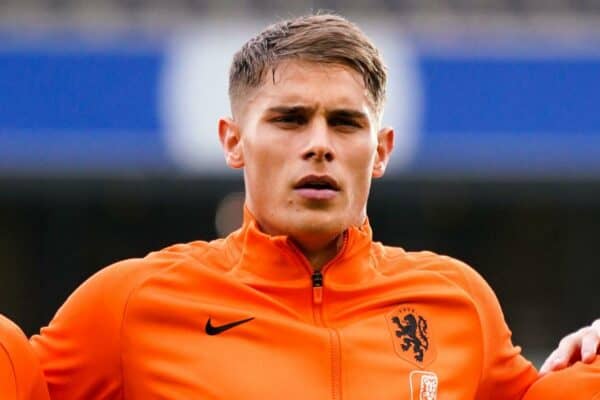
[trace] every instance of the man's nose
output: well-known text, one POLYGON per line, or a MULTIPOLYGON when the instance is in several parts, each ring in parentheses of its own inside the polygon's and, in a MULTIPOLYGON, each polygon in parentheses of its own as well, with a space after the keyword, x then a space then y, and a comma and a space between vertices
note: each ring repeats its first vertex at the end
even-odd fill
POLYGON ((326 121, 315 121, 305 133, 307 138, 307 144, 302 157, 305 160, 326 161, 330 162, 335 159, 335 155, 331 140, 331 132, 326 121))

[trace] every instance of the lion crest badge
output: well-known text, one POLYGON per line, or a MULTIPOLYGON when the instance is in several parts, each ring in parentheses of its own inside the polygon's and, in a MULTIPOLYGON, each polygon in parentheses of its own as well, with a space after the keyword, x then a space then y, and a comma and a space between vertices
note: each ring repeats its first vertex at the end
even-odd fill
POLYGON ((387 315, 387 319, 388 325, 391 331, 395 349, 399 356, 408 361, 420 367, 428 365, 434 358, 434 351, 431 336, 431 331, 428 319, 413 308, 409 307, 402 307, 387 315))

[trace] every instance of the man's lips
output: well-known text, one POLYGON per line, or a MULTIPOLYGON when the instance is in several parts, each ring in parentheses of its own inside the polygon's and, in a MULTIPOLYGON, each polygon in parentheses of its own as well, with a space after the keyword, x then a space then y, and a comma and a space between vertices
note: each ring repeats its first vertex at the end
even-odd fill
POLYGON ((328 175, 323 175, 311 174, 303 177, 294 185, 295 192, 306 199, 317 200, 324 200, 331 199, 336 196, 340 189, 339 185, 335 179, 328 175))

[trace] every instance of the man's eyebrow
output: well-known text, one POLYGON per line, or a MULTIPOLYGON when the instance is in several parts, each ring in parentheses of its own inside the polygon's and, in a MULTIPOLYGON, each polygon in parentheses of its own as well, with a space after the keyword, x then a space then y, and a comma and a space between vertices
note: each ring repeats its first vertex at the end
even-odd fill
MULTIPOLYGON (((277 106, 271 107, 266 110, 267 113, 284 114, 306 114, 310 115, 314 113, 315 109, 313 107, 296 105, 297 106, 277 106)), ((330 117, 345 118, 352 119, 369 120, 368 115, 364 112, 354 109, 333 109, 327 111, 327 116, 330 117)))
POLYGON ((347 118, 354 119, 363 119, 368 120, 368 115, 365 113, 361 111, 352 109, 335 109, 327 112, 328 115, 331 116, 347 118))
POLYGON ((274 106, 276 107, 271 107, 266 110, 266 111, 270 113, 287 114, 302 114, 311 113, 314 111, 313 108, 308 107, 304 106, 274 106))

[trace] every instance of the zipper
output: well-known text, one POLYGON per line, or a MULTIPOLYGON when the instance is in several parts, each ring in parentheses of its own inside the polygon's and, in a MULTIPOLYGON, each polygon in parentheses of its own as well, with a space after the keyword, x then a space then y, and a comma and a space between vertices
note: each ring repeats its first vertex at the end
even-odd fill
POLYGON ((312 279, 313 297, 313 305, 319 305, 319 309, 322 303, 323 289, 323 274, 319 269, 313 272, 311 279, 312 279))
POLYGON ((323 283, 323 274, 320 270, 316 270, 311 274, 313 297, 313 313, 315 321, 321 326, 328 331, 331 349, 330 353, 331 357, 331 376, 332 382, 331 391, 333 400, 341 400, 341 342, 339 331, 326 325, 322 317, 323 283))
POLYGON ((343 243, 335 257, 328 262, 319 270, 314 270, 302 252, 297 247, 294 243, 289 242, 288 245, 292 252, 300 262, 311 275, 313 308, 315 314, 318 314, 319 318, 315 318, 315 322, 318 322, 321 326, 325 326, 321 317, 321 310, 323 298, 323 275, 329 267, 340 259, 347 249, 348 241, 348 233, 347 231, 343 233, 343 243))
POLYGON ((314 270, 300 250, 293 243, 289 243, 294 253, 311 274, 312 290, 313 314, 314 322, 328 331, 331 350, 331 360, 332 400, 342 400, 341 363, 341 340, 339 332, 336 328, 328 327, 322 317, 323 297, 324 274, 329 267, 340 259, 346 250, 348 242, 348 231, 343 233, 343 243, 337 255, 323 266, 321 270, 314 270))

